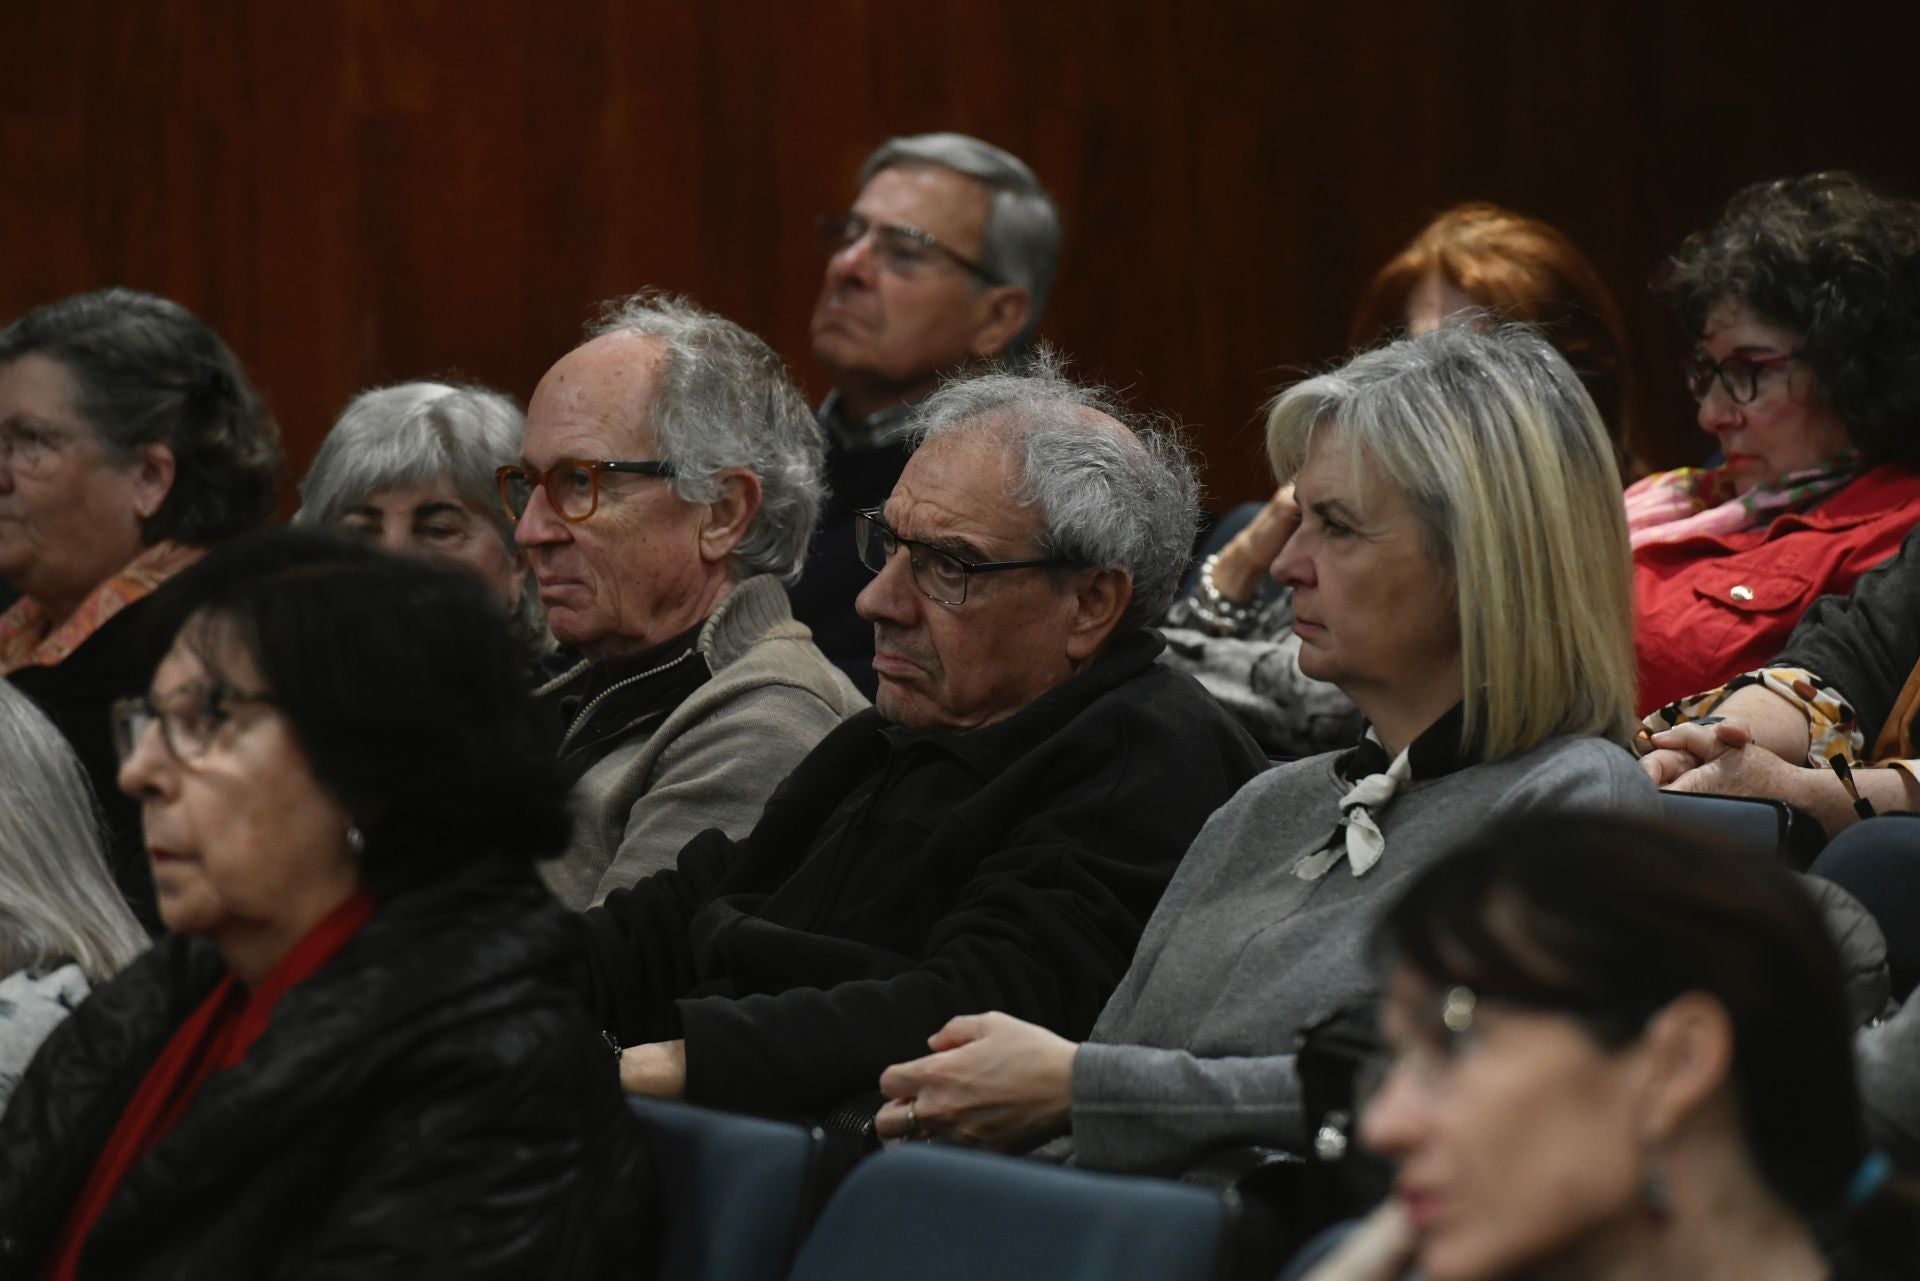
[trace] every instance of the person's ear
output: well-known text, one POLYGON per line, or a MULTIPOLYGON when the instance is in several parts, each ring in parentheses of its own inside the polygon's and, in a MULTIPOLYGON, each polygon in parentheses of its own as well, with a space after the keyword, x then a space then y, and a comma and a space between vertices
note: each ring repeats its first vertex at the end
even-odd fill
POLYGON ((1027 325, 1031 310, 1031 297, 1026 287, 1015 285, 997 285, 984 290, 978 301, 982 313, 969 344, 969 353, 977 359, 988 359, 998 356, 1011 345, 1027 325))
POLYGON ((1642 1096, 1637 1111, 1642 1139, 1652 1146, 1666 1141, 1728 1085, 1734 1056, 1734 1036, 1729 1013, 1717 999, 1703 992, 1688 992, 1674 999, 1648 1022, 1636 1049, 1640 1062, 1642 1096))
POLYGON ((712 563, 725 560, 743 539, 763 500, 759 478, 746 469, 733 469, 721 474, 718 497, 704 505, 705 513, 698 532, 699 551, 703 560, 712 563))
POLYGON ((1068 658, 1076 664, 1087 661, 1104 645, 1131 603, 1132 585, 1130 574, 1121 569, 1106 569, 1092 572, 1083 571, 1083 579, 1074 591, 1073 611, 1067 627, 1066 650, 1068 658))
POLYGON ((149 519, 159 511, 171 489, 176 475, 176 460, 172 450, 163 443, 149 443, 134 450, 130 473, 133 481, 133 499, 135 512, 141 521, 149 519))

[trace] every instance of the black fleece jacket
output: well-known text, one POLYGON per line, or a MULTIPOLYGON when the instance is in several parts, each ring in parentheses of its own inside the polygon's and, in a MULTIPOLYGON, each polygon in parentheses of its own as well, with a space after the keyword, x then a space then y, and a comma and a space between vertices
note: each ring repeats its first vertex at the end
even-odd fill
MULTIPOLYGON (((81 1281, 174 1278, 597 1278, 645 1274, 651 1176, 641 1140, 619 1094, 611 1057, 565 987, 569 927, 529 868, 481 862, 456 879, 393 897, 325 967, 286 993, 243 1063, 209 1078, 174 1128, 128 1170, 78 1261, 81 1281)), ((84 1003, 43 1045, 0 1120, 0 1277, 36 1277, 126 1103, 169 1038, 225 972, 220 957, 203 940, 167 937, 84 1003)))
POLYGON ((924 1053, 926 1038, 952 1016, 998 1009, 1075 1038, 1084 1036, 1129 963, 1141 931, 1185 850, 1207 817, 1268 763, 1254 741, 1190 678, 1155 663, 1161 639, 1151 632, 1122 639, 1083 672, 1004 721, 970 732, 908 731, 865 711, 833 730, 775 791, 753 831, 739 842, 708 830, 683 849, 676 868, 656 874, 583 916, 591 1006, 623 1044, 685 1037, 688 1097, 695 1102, 775 1113, 820 1112, 852 1093, 873 1090, 886 1065, 924 1053))

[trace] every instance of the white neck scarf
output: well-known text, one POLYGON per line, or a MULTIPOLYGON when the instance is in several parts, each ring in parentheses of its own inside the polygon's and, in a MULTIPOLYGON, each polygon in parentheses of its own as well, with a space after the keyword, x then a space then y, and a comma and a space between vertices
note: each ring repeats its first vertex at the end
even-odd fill
MULTIPOLYGON (((1376 816, 1411 778, 1410 748, 1399 753, 1383 772, 1367 775, 1353 783, 1339 803, 1341 819, 1326 847, 1301 859, 1293 871, 1300 880, 1320 880, 1344 857, 1354 878, 1365 875, 1384 854, 1385 841, 1376 816)), ((1366 737, 1378 745, 1378 736, 1369 727, 1366 737)))

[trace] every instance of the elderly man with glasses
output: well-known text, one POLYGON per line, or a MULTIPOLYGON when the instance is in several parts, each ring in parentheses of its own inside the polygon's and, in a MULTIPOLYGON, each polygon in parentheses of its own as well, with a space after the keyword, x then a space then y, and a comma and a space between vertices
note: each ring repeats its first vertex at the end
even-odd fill
POLYGON ((879 1073, 958 1014, 1004 1008, 1065 1035, 1084 1035, 1124 970, 1169 877, 1208 815, 1267 764, 1251 738, 1191 678, 1155 662, 1163 642, 1152 630, 1181 576, 1197 517, 1196 484, 1180 441, 1163 427, 1123 424, 1110 397, 1066 381, 1042 361, 1030 375, 990 374, 944 386, 913 417, 918 449, 883 507, 860 513, 854 543, 869 579, 858 605, 875 638, 878 705, 842 723, 784 780, 747 837, 703 832, 663 871, 585 914, 588 1000, 619 1051, 628 1090, 750 1110, 817 1114, 877 1085, 879 1073))
POLYGON ((562 718, 562 762, 575 772, 576 827, 568 853, 545 871, 562 902, 582 909, 672 861, 686 841, 707 828, 744 835, 776 783, 834 726, 867 703, 792 618, 782 582, 797 576, 821 501, 822 435, 775 353, 747 331, 676 298, 648 293, 609 305, 587 342, 561 359, 542 379, 529 405, 521 463, 499 469, 500 489, 556 640, 580 653, 582 661, 538 690, 562 718))
POLYGON ((812 353, 834 382, 817 415, 829 438, 827 505, 803 576, 792 592, 794 614, 811 627, 821 648, 870 696, 875 690, 871 637, 852 605, 866 578, 853 555, 855 513, 885 502, 906 461, 905 424, 911 409, 945 377, 1026 349, 1035 334, 1060 253, 1060 221, 1052 203, 1031 170, 1015 156, 977 139, 950 132, 891 139, 868 157, 859 173, 860 191, 851 209, 818 219, 825 268, 811 323, 812 353))

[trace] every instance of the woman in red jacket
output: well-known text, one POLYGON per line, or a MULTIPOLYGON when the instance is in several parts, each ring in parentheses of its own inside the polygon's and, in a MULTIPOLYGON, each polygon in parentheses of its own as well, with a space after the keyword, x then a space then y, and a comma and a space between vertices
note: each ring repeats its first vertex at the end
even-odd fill
POLYGON ((1805 609, 1821 595, 1846 593, 1861 573, 1893 554, 1920 515, 1920 204, 1882 196, 1848 174, 1817 174, 1751 186, 1735 196, 1716 225, 1687 239, 1656 281, 1697 340, 1684 377, 1698 404, 1698 423, 1719 442, 1723 463, 1656 474, 1630 487, 1626 496, 1635 570, 1640 710, 1643 714, 1760 665, 1779 650, 1805 609))

